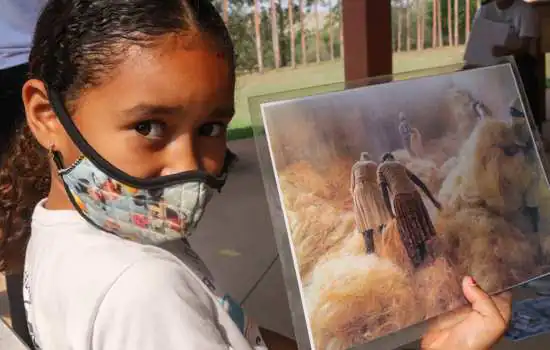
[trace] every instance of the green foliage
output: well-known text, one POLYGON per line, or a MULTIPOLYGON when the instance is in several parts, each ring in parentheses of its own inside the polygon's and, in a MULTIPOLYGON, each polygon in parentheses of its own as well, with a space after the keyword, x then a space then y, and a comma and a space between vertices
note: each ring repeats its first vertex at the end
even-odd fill
MULTIPOLYGON (((229 20, 228 27, 235 46, 237 61, 237 70, 242 73, 258 70, 258 62, 256 50, 256 42, 254 20, 255 0, 229 0, 229 20)), ((288 13, 288 1, 280 0, 277 3, 277 23, 281 61, 282 66, 289 66, 291 62, 291 54, 290 23, 288 13)), ((268 0, 261 0, 261 20, 260 35, 262 47, 262 56, 264 66, 269 69, 275 66, 271 28, 271 14, 268 0)), ((305 34, 300 32, 300 21, 299 4, 296 0, 293 8, 294 16, 296 64, 300 64, 302 55, 301 46, 301 35, 306 34, 308 61, 315 61, 315 33, 307 29, 305 34)), ((332 10, 334 15, 333 24, 335 48, 335 56, 338 57, 339 51, 339 0, 333 0, 332 10)), ((330 59, 328 39, 328 23, 321 23, 321 55, 323 60, 330 59)), ((315 0, 306 0, 305 13, 312 13, 315 0)), ((223 0, 212 0, 219 12, 223 12, 223 0)))
MULTIPOLYGON (((411 14, 411 31, 412 47, 416 49, 417 33, 417 28, 416 28, 419 10, 424 8, 425 24, 424 33, 425 31, 425 48, 432 47, 433 4, 433 0, 419 0, 410 4, 411 14)), ((393 47, 397 48, 398 29, 397 31, 398 13, 399 10, 403 11, 402 34, 402 49, 405 49, 406 39, 406 31, 405 22, 406 6, 399 8, 397 5, 392 8, 393 47)), ((459 0, 459 44, 464 44, 466 40, 466 0, 459 0)), ((448 45, 449 41, 448 34, 448 0, 440 0, 441 25, 444 45, 448 45)), ((470 0, 470 21, 472 21, 476 12, 476 8, 477 4, 476 0, 470 0)), ((454 40, 454 13, 455 0, 451 0, 451 12, 453 39, 454 40)))
MULTIPOLYGON (((254 20, 255 0, 229 0, 229 21, 228 26, 236 48, 237 62, 238 71, 242 73, 258 70, 258 60, 256 50, 256 38, 254 20)), ((432 46, 432 34, 433 0, 392 0, 392 11, 393 47, 397 48, 397 31, 398 11, 402 11, 402 29, 401 33, 402 49, 406 49, 406 12, 408 7, 410 13, 410 27, 411 49, 416 49, 417 44, 417 24, 422 9, 424 20, 424 44, 426 48, 432 46)), ((330 60, 330 51, 329 30, 333 29, 334 53, 337 59, 340 53, 341 0, 330 0, 330 8, 328 0, 319 0, 319 9, 325 12, 330 11, 332 17, 331 26, 326 15, 324 23, 320 23, 321 46, 320 51, 322 60, 330 60)), ((289 66, 291 62, 291 54, 290 23, 288 15, 288 0, 277 0, 277 23, 281 61, 282 66, 289 66)), ((260 0, 261 8, 261 24, 260 33, 263 63, 266 70, 275 67, 275 60, 272 42, 270 0, 260 0)), ((311 27, 302 34, 300 30, 299 0, 293 0, 295 39, 295 47, 296 63, 300 65, 303 54, 301 48, 301 36, 306 34, 307 52, 308 62, 315 62, 315 29, 311 27)), ((443 41, 445 45, 448 41, 447 0, 440 0, 440 7, 443 41)), ((466 0, 459 0, 459 40, 462 45, 465 41, 465 8, 466 0)), ((313 16, 315 0, 306 0, 305 8, 306 16, 313 16)), ((470 0, 471 12, 470 20, 474 18, 476 7, 476 0, 470 0)), ((223 0, 212 0, 220 12, 223 10, 223 0)), ((454 32, 454 8, 451 8, 453 27, 454 32)), ((455 5, 456 1, 452 0, 451 6, 455 5)))

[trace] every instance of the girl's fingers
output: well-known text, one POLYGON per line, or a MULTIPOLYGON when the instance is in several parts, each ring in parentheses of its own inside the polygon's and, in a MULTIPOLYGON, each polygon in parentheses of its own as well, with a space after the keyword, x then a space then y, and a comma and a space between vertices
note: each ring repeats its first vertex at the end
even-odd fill
POLYGON ((472 277, 467 277, 463 279, 462 287, 463 285, 463 291, 466 298, 470 303, 472 305, 472 309, 481 315, 482 317, 497 320, 501 319, 504 323, 505 320, 499 309, 491 297, 482 290, 477 284, 472 277))
POLYGON ((429 331, 434 332, 449 329, 462 322, 469 316, 471 312, 471 308, 468 306, 451 311, 450 313, 446 313, 437 317, 430 322, 429 323, 429 331))
POLYGON ((512 304, 511 306, 512 294, 509 292, 505 292, 493 297, 493 301, 494 301, 500 313, 504 320, 507 324, 510 322, 512 314, 512 304))

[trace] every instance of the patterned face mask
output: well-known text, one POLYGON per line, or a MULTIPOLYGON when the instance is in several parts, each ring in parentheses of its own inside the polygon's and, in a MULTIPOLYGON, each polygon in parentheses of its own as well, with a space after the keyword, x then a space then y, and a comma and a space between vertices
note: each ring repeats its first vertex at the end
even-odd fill
POLYGON ((202 216, 206 206, 213 195, 214 189, 221 190, 225 182, 225 173, 218 177, 201 170, 190 171, 148 179, 135 178, 115 167, 99 155, 85 140, 68 115, 58 95, 50 91, 49 95, 52 106, 65 130, 83 154, 77 161, 67 168, 63 164, 62 154, 53 150, 52 156, 69 197, 76 210, 89 222, 102 230, 113 233, 123 238, 143 243, 158 244, 169 240, 187 238, 196 227, 202 216))
POLYGON ((115 180, 105 174, 86 158, 82 157, 72 167, 59 171, 67 192, 73 204, 85 219, 101 229, 118 235, 124 238, 144 243, 157 244, 167 240, 188 237, 192 232, 203 215, 205 208, 212 196, 213 190, 204 181, 194 180, 154 190, 137 189, 115 180))

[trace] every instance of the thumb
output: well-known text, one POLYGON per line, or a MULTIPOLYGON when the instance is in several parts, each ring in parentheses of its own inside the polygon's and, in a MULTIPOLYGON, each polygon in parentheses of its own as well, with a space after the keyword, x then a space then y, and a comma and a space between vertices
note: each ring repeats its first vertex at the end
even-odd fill
POLYGON ((502 318, 498 309, 491 297, 487 294, 480 288, 472 277, 464 277, 462 284, 464 295, 468 301, 472 305, 472 309, 478 313, 485 318, 492 318, 497 317, 502 318))

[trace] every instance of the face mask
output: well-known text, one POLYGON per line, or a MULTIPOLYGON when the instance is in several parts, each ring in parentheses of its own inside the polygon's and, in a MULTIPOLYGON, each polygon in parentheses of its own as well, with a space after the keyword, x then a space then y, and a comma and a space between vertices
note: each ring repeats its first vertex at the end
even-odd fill
POLYGON ((66 131, 84 155, 68 168, 64 168, 61 153, 53 152, 53 158, 67 193, 76 210, 89 222, 102 230, 113 233, 123 238, 143 243, 159 244, 165 241, 189 237, 198 224, 215 189, 221 190, 225 182, 225 176, 215 177, 203 171, 190 171, 149 179, 139 179, 126 174, 102 158, 84 139, 68 115, 58 95, 49 91, 51 104, 66 131))

